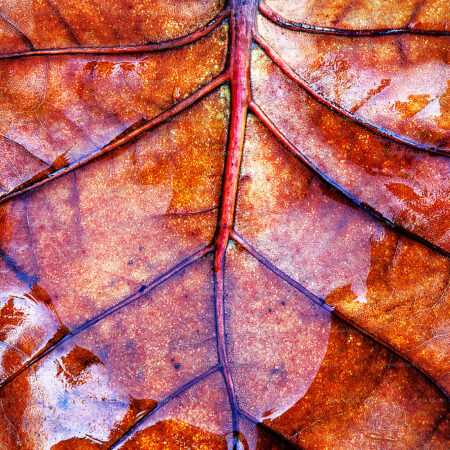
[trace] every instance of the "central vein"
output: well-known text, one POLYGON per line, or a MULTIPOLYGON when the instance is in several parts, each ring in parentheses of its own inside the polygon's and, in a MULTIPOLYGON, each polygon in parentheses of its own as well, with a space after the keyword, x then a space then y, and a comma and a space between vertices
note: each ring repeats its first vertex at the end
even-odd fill
POLYGON ((231 85, 231 116, 228 145, 228 151, 225 168, 221 207, 219 215, 218 231, 216 237, 214 259, 215 287, 215 305, 218 354, 231 406, 234 433, 238 431, 238 413, 239 409, 228 360, 226 341, 224 309, 224 274, 225 254, 232 230, 236 205, 236 201, 240 167, 242 159, 247 113, 250 96, 250 55, 252 40, 252 30, 257 4, 256 0, 232 0, 231 25, 230 79, 231 85))

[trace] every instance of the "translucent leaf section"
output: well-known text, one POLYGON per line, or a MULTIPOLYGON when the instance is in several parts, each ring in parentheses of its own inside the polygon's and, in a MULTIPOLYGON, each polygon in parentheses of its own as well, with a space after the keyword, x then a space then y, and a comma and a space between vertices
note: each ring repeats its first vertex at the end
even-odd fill
POLYGON ((327 347, 330 322, 330 313, 312 302, 273 273, 239 247, 231 248, 227 255, 225 284, 226 288, 226 322, 230 363, 240 408, 259 420, 269 417, 277 417, 294 404, 307 391, 321 365, 327 347))
POLYGON ((443 378, 447 372, 445 360, 448 335, 447 289, 449 264, 446 258, 418 243, 401 236, 386 228, 367 214, 355 208, 308 171, 305 166, 275 140, 257 119, 251 118, 247 125, 247 137, 241 174, 236 223, 236 230, 273 264, 318 296, 334 306, 353 322, 406 355, 439 382, 447 385, 443 378))
POLYGON ((212 276, 210 258, 206 258, 193 265, 130 305, 107 316, 101 321, 86 328, 60 345, 2 388, 0 395, 3 423, 0 418, 0 434, 5 442, 12 443, 6 448, 62 448, 94 448, 108 446, 119 440, 141 419, 172 394, 216 364, 212 276))
POLYGON ((213 240, 220 194, 228 116, 227 88, 224 88, 212 94, 192 109, 176 117, 136 142, 115 151, 105 158, 75 171, 24 196, 3 205, 5 214, 2 226, 5 231, 2 247, 7 263, 17 273, 19 267, 30 278, 38 280, 53 300, 63 322, 70 328, 76 327, 132 294, 166 272, 185 258, 207 246, 213 240))

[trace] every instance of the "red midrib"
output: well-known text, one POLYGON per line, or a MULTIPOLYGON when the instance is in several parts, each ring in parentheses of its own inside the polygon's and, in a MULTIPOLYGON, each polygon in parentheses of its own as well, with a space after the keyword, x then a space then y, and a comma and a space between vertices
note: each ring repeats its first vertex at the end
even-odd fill
POLYGON ((247 113, 250 96, 250 55, 252 40, 252 31, 257 5, 256 0, 234 0, 232 4, 231 21, 231 50, 229 55, 230 61, 231 105, 231 116, 229 132, 228 149, 223 183, 222 198, 215 243, 214 262, 215 307, 218 356, 229 398, 233 419, 233 430, 237 431, 237 416, 239 409, 227 356, 225 325, 224 296, 224 275, 225 253, 233 226, 240 169, 242 159, 247 113))

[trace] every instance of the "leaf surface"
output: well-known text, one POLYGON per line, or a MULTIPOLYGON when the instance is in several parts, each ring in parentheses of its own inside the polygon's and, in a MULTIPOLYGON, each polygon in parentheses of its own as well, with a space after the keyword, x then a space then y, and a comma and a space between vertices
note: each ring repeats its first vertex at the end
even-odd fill
POLYGON ((102 2, 24 2, 0 1, 0 78, 0 150, 0 447, 9 449, 184 448, 216 449, 365 448, 374 449, 447 448, 449 436, 447 419, 449 308, 449 209, 448 7, 442 2, 253 1, 117 2, 109 8, 102 2))

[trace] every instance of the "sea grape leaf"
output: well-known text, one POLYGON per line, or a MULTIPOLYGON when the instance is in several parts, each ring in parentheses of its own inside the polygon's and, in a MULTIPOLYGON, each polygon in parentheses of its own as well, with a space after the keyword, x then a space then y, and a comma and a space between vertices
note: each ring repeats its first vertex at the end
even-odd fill
POLYGON ((44 2, 0 1, 0 150, 0 447, 9 449, 180 448, 288 449, 293 448, 448 448, 447 396, 450 388, 447 352, 449 331, 449 183, 448 6, 445 2, 391 0, 386 2, 252 0, 212 1, 44 2))

